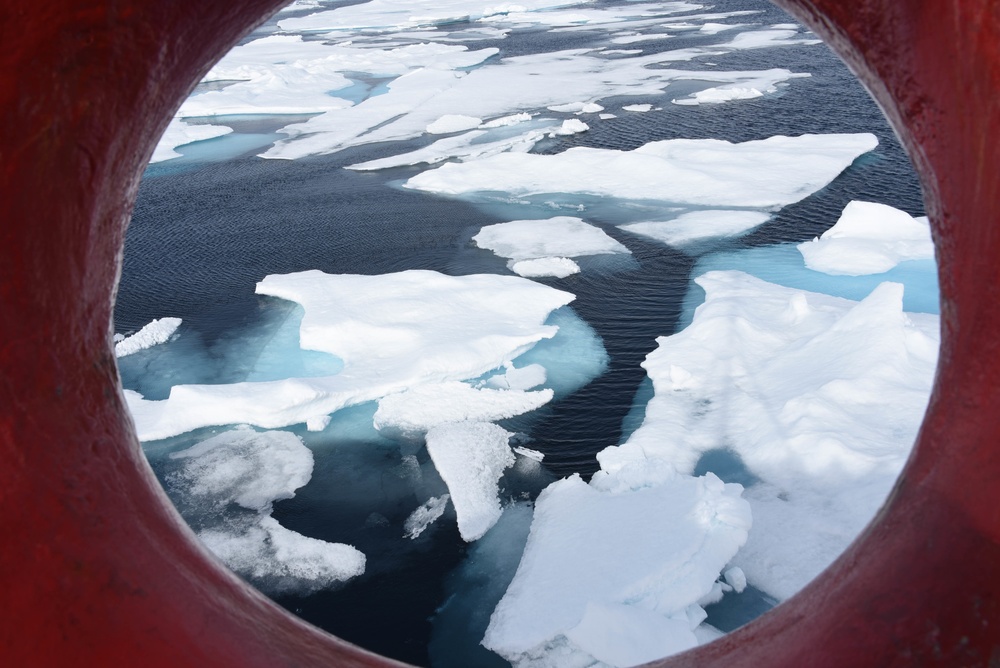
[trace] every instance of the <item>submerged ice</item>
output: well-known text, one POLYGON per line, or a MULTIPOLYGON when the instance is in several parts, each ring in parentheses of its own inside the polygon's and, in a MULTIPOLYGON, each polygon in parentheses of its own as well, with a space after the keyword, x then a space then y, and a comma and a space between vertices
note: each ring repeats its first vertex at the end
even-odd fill
POLYGON ((259 432, 244 428, 224 432, 171 455, 181 466, 167 477, 168 488, 205 545, 232 569, 266 591, 277 593, 310 593, 364 573, 366 557, 351 545, 331 543, 301 535, 282 526, 271 516, 273 502, 293 496, 312 477, 313 455, 299 438, 288 432, 259 432))

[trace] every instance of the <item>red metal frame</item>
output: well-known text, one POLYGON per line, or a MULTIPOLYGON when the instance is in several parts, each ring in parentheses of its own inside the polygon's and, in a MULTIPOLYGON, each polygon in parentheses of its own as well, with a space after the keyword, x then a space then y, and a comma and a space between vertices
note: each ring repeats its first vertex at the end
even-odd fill
MULTIPOLYGON (((139 178, 156 141, 175 109, 210 65, 284 0, 4 0, 0 13, 0 212, 0 610, 0 664, 11 666, 60 665, 379 666, 392 664, 293 618, 223 569, 201 548, 164 496, 143 457, 123 401, 110 342, 112 307, 125 233, 139 178)), ((993 0, 780 0, 782 4, 824 37, 869 87, 903 140, 921 176, 938 249, 942 292, 942 347, 937 382, 915 452, 885 508, 844 556, 798 596, 724 639, 659 664, 663 666, 970 665, 1000 662, 1000 416, 1000 261, 1000 3, 993 0)))

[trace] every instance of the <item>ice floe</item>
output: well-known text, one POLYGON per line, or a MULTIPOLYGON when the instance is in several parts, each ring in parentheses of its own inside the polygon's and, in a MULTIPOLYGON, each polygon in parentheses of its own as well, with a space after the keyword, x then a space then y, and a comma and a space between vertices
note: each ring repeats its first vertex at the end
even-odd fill
POLYGON ((827 185, 859 156, 875 148, 879 142, 873 134, 804 135, 796 137, 777 136, 762 140, 737 143, 711 139, 680 139, 652 142, 631 151, 577 147, 552 155, 502 153, 470 163, 448 164, 412 177, 404 185, 408 188, 451 195, 498 191, 523 196, 552 193, 579 194, 658 201, 700 206, 747 207, 773 210, 799 200, 827 185))
POLYGON ((169 341, 182 323, 181 318, 166 317, 164 318, 156 319, 141 328, 138 332, 126 337, 116 338, 115 345, 115 355, 119 358, 133 354, 139 351, 169 341))
POLYGON ((179 118, 174 118, 170 123, 161 137, 150 160, 151 164, 179 157, 182 155, 175 150, 180 146, 221 136, 231 133, 232 129, 222 125, 194 124, 186 123, 179 118))
POLYGON ((576 475, 549 485, 537 499, 529 539, 515 577, 493 613, 483 644, 518 666, 590 665, 594 659, 613 666, 631 666, 695 646, 698 641, 693 630, 705 619, 699 601, 714 591, 722 570, 746 539, 751 520, 747 503, 740 498, 740 485, 725 484, 712 474, 699 478, 678 474, 654 463, 639 475, 612 475, 588 486, 576 475))
POLYGON ((313 454, 295 435, 287 432, 256 432, 247 428, 224 432, 170 456, 181 466, 167 476, 167 488, 177 497, 203 543, 232 569, 268 592, 307 594, 364 573, 366 557, 352 546, 310 538, 283 527, 271 516, 273 501, 290 498, 312 478, 313 454))
POLYGON ((430 525, 440 518, 445 511, 450 495, 446 494, 439 497, 433 497, 419 507, 405 520, 404 525, 405 538, 415 539, 421 535, 426 529, 430 525))
POLYGON ((685 213, 669 221, 649 221, 627 224, 619 226, 623 230, 659 241, 670 246, 681 246, 706 239, 734 236, 744 234, 770 220, 771 216, 767 213, 742 210, 702 210, 685 213))
POLYGON ((349 405, 377 399, 424 384, 473 379, 501 366, 557 333, 557 327, 544 324, 550 313, 573 300, 572 294, 517 277, 491 275, 447 276, 433 271, 409 271, 379 276, 323 274, 318 271, 269 276, 259 283, 256 292, 296 302, 306 309, 300 327, 300 346, 305 349, 328 353, 343 361, 342 371, 329 376, 209 385, 176 385, 166 400, 150 401, 135 392, 125 392, 141 441, 170 437, 204 426, 246 423, 271 429, 314 420, 349 405))
POLYGON ((937 316, 903 313, 902 286, 885 282, 860 303, 770 284, 738 271, 711 272, 696 279, 707 295, 687 329, 660 340, 644 364, 656 392, 647 405, 644 422, 624 444, 598 454, 602 469, 594 481, 658 461, 668 462, 682 473, 692 473, 706 454, 726 453, 756 481, 744 494, 753 508, 754 526, 746 545, 732 563, 742 568, 750 584, 781 600, 793 594, 829 564, 854 539, 885 498, 908 456, 926 405, 936 364, 939 337, 937 316))
POLYGON ((833 275, 860 275, 884 273, 904 261, 934 259, 934 247, 928 219, 924 217, 915 218, 904 212, 887 205, 872 202, 852 201, 846 206, 836 224, 816 239, 797 245, 808 268, 833 275))
POLYGON ((483 422, 459 422, 437 425, 427 432, 426 441, 427 449, 436 468, 447 485, 457 514, 459 531, 463 539, 470 542, 482 537, 496 522, 502 513, 499 497, 498 483, 505 470, 514 464, 515 457, 508 443, 512 434, 497 425, 483 422))
POLYGON ((629 250, 598 227, 591 225, 576 217, 562 216, 540 220, 518 220, 485 226, 472 238, 476 245, 510 259, 509 267, 521 276, 554 276, 563 277, 579 271, 579 267, 567 258, 603 254, 630 254, 629 250))

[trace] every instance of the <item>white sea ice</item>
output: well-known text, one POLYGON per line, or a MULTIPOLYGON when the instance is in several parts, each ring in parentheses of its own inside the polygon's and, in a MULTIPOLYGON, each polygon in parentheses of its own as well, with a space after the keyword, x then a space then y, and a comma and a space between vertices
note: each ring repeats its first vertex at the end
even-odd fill
POLYGON ((670 246, 681 246, 706 239, 734 236, 744 234, 768 221, 772 216, 763 212, 740 210, 700 210, 686 213, 668 221, 650 221, 619 225, 620 229, 659 241, 670 246))
POLYGON ((515 261, 509 262, 509 268, 518 275, 527 278, 537 278, 546 277, 563 278, 580 272, 580 266, 571 259, 562 257, 545 257, 534 259, 515 261))
POLYGON ((444 383, 426 384, 383 397, 374 416, 374 426, 381 431, 389 430, 401 432, 405 435, 421 435, 436 425, 451 422, 492 422, 532 411, 551 401, 553 397, 553 390, 528 391, 513 389, 477 388, 457 380, 444 383))
POLYGON ((630 105, 626 105, 621 108, 625 111, 643 113, 648 112, 653 109, 653 104, 634 104, 630 105))
POLYGON ((255 432, 245 427, 221 433, 184 450, 172 454, 170 459, 181 460, 181 468, 167 476, 167 486, 183 494, 183 503, 204 520, 198 534, 203 543, 232 569, 269 591, 308 593, 364 573, 365 555, 349 545, 331 543, 304 536, 282 527, 271 515, 273 501, 289 498, 312 477, 313 455, 294 434, 286 432, 255 432), (252 512, 232 511, 231 503, 252 512))
POLYGON ((202 141, 229 134, 233 130, 227 126, 200 124, 188 124, 177 118, 173 118, 160 139, 150 159, 150 164, 156 163, 174 158, 181 157, 180 153, 174 150, 180 146, 198 141, 202 141))
POLYGON ((545 367, 540 364, 529 364, 519 368, 515 367, 511 361, 504 364, 504 373, 491 376, 483 383, 485 387, 514 390, 530 390, 542 385, 547 381, 547 372, 545 367))
POLYGON ((431 0, 415 3, 410 0, 372 0, 365 3, 341 7, 300 17, 283 19, 277 23, 280 29, 290 32, 322 32, 390 28, 407 29, 476 20, 513 11, 525 12, 585 3, 589 0, 518 0, 516 5, 508 4, 490 5, 480 0, 431 0))
POLYGON ((446 494, 439 497, 433 497, 413 511, 404 522, 404 534, 406 538, 415 539, 421 535, 427 527, 442 516, 446 508, 450 495, 446 494))
POLYGON ((427 126, 426 131, 431 134, 446 134, 458 132, 476 128, 482 123, 482 119, 474 117, 457 114, 447 114, 442 116, 427 126))
POLYGON ((421 136, 430 124, 447 114, 481 118, 495 118, 588 100, 592 102, 604 97, 658 95, 674 80, 697 80, 770 90, 779 83, 800 76, 784 69, 750 72, 687 71, 653 67, 699 55, 693 52, 667 52, 632 58, 607 58, 586 49, 525 55, 489 62, 469 72, 457 69, 482 62, 496 51, 484 49, 467 53, 466 58, 477 62, 464 65, 414 67, 407 73, 390 82, 386 93, 368 98, 353 107, 332 110, 301 123, 290 124, 280 131, 289 136, 261 155, 267 158, 295 159, 308 155, 333 153, 349 147, 369 143, 410 139, 421 136))
MULTIPOLYGON (((561 216, 539 220, 517 220, 485 226, 472 238, 478 247, 493 251, 497 255, 513 260, 520 269, 531 273, 532 269, 547 268, 561 269, 563 265, 558 259, 603 254, 630 254, 629 250, 598 227, 589 224, 577 217, 561 216), (521 261, 544 259, 556 260, 540 267, 522 265, 521 261)), ((513 264, 512 269, 521 273, 513 264)))
POLYGON ((924 217, 915 218, 904 212, 884 204, 853 201, 846 206, 836 224, 819 237, 797 246, 808 268, 829 274, 854 276, 887 272, 904 260, 934 259, 934 247, 928 219, 924 217))
POLYGON ((498 483, 505 470, 514 464, 515 457, 508 443, 512 434, 497 425, 483 422, 459 422, 438 425, 426 433, 427 449, 436 468, 447 485, 457 514, 459 531, 464 541, 471 542, 483 536, 498 520, 502 512, 498 496, 499 490, 498 483))
POLYGON ((704 619, 704 612, 697 602, 714 590, 720 572, 745 540, 750 524, 749 506, 740 497, 741 486, 724 484, 712 474, 697 478, 675 473, 663 465, 632 476, 605 476, 600 484, 586 484, 576 475, 549 485, 537 499, 529 540, 513 581, 493 614, 483 644, 518 666, 539 665, 588 665, 595 659, 613 666, 629 666, 689 648, 698 643, 693 631, 704 619), (653 633, 634 633, 637 626, 653 633))
POLYGON ((165 438, 204 426, 247 423, 270 429, 309 421, 353 404, 370 401, 423 384, 472 379, 497 368, 555 334, 558 328, 543 324, 552 311, 571 302, 574 295, 517 277, 492 275, 448 276, 432 271, 409 271, 385 275, 328 275, 315 271, 269 276, 258 284, 256 292, 297 302, 306 310, 300 326, 300 344, 304 349, 330 353, 343 361, 343 369, 331 376, 213 385, 174 385, 167 400, 149 402, 133 391, 125 393, 141 441, 165 438))
MULTIPOLYGON (((697 92, 686 98, 673 99, 672 104, 693 106, 704 104, 716 104, 738 100, 751 99, 763 97, 765 93, 754 87, 728 85, 708 88, 697 92)), ((766 92, 774 92, 775 87, 769 87, 766 92)))
POLYGON ((150 347, 167 342, 174 334, 182 323, 181 318, 165 317, 166 318, 155 319, 144 326, 137 332, 129 336, 116 339, 115 346, 115 356, 120 358, 150 347))
POLYGON ((902 312, 902 286, 885 282, 861 303, 774 285, 737 271, 716 271, 695 279, 707 295, 690 325, 679 333, 658 339, 658 347, 644 362, 656 395, 647 403, 643 425, 621 446, 606 449, 597 455, 602 468, 593 482, 662 461, 684 473, 693 472, 704 453, 727 451, 758 481, 744 494, 753 509, 754 529, 732 564, 741 567, 750 583, 778 599, 788 598, 818 574, 854 539, 882 503, 908 456, 926 405, 936 364, 939 337, 937 316, 902 312))
POLYGON ((859 156, 875 148, 879 141, 873 134, 804 135, 797 137, 778 136, 736 144, 725 141, 680 139, 652 142, 632 151, 577 147, 552 155, 502 153, 470 163, 447 164, 408 179, 404 187, 449 195, 463 195, 487 191, 499 191, 521 196, 551 193, 582 194, 713 207, 749 207, 773 210, 804 198, 827 185, 859 156))

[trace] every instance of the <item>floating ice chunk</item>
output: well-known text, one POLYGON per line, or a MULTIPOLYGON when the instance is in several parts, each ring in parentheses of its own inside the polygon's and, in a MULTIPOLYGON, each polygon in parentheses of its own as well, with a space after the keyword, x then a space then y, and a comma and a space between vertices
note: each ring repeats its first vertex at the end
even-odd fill
POLYGON ((886 272, 905 260, 934 259, 934 247, 927 217, 915 218, 904 212, 884 204, 853 201, 846 206, 837 223, 819 238, 797 245, 808 268, 829 274, 853 276, 886 272))
POLYGON ((621 108, 625 111, 643 113, 648 112, 652 109, 653 105, 651 104, 634 104, 630 105, 626 105, 621 108))
POLYGON ((598 115, 601 120, 607 120, 612 119, 618 117, 614 114, 610 113, 602 113, 598 115))
POLYGON ((125 393, 141 441, 170 437, 203 426, 245 423, 270 428, 302 423, 350 406, 424 384, 476 378, 527 351, 539 341, 552 337, 558 328, 543 324, 550 313, 573 300, 572 294, 517 277, 492 275, 448 276, 432 271, 410 271, 385 275, 328 275, 316 270, 294 274, 269 276, 259 283, 256 292, 298 302, 306 310, 300 326, 300 344, 304 349, 330 353, 344 361, 342 372, 332 376, 214 385, 176 385, 164 401, 149 401, 134 393, 125 393))
POLYGON ((598 227, 591 225, 576 217, 561 216, 542 220, 518 220, 485 226, 472 238, 478 247, 490 250, 498 255, 517 261, 544 258, 563 258, 602 254, 631 253, 628 249, 598 227))
POLYGON ((379 406, 374 416, 374 426, 381 431, 389 429, 408 434, 420 434, 437 425, 449 422, 490 422, 515 416, 534 410, 553 399, 553 391, 549 389, 533 392, 503 389, 478 389, 461 382, 453 381, 448 383, 426 384, 379 399, 379 406))
POLYGON ((741 235, 767 222, 771 217, 768 213, 740 210, 704 210, 685 213, 670 221, 654 221, 634 223, 618 226, 623 230, 659 241, 671 246, 681 246, 706 239, 741 235))
POLYGON ((546 257, 534 259, 511 261, 508 266, 514 273, 526 278, 550 277, 563 278, 580 272, 580 266, 575 262, 567 258, 559 257, 546 257))
POLYGON ((492 376, 486 380, 485 386, 498 389, 529 390, 544 384, 547 376, 545 367, 540 364, 530 364, 520 368, 515 368, 513 363, 507 362, 505 366, 505 373, 492 376))
POLYGON ((735 566, 726 570, 723 575, 727 583, 738 593, 742 593, 745 589, 747 585, 747 579, 741 568, 735 566))
POLYGON ((446 508, 450 495, 446 494, 439 497, 433 497, 415 510, 411 514, 404 522, 404 534, 406 538, 415 539, 421 535, 428 526, 440 518, 443 514, 446 508))
POLYGON ((198 532, 199 539, 230 568, 266 591, 279 594, 286 593, 305 595, 360 575, 365 571, 365 556, 350 545, 327 542, 299 534, 281 526, 273 517, 266 516, 240 532, 219 528, 198 532))
MULTIPOLYGON (((682 105, 717 104, 735 100, 752 99, 765 96, 763 91, 753 87, 729 86, 720 86, 702 90, 686 98, 672 100, 673 104, 682 105)), ((768 92, 774 92, 776 88, 768 88, 768 92)))
POLYGON ((810 45, 821 44, 822 40, 812 37, 803 36, 795 27, 794 29, 774 29, 743 32, 735 36, 732 41, 719 45, 720 47, 744 50, 789 45, 810 45))
POLYGON ((665 617, 655 612, 629 605, 588 603, 581 621, 566 633, 567 639, 596 659, 608 665, 623 668, 639 665, 695 647, 699 643, 687 618, 677 619, 665 617))
POLYGON ((621 634, 630 639, 629 625, 638 617, 665 634, 640 643, 637 649, 645 659, 656 658, 661 651, 684 649, 694 644, 690 631, 704 618, 694 609, 701 598, 712 591, 719 574, 746 539, 750 523, 749 506, 741 498, 739 485, 726 485, 713 475, 697 478, 679 475, 663 467, 654 476, 645 471, 635 487, 627 480, 606 478, 604 487, 589 486, 576 475, 549 485, 537 499, 530 537, 514 579, 494 613, 482 644, 515 663, 546 654, 551 648, 560 646, 585 651, 598 659, 615 662, 628 660, 625 647, 613 639, 621 634), (602 624, 609 626, 588 641, 588 631, 602 624))
POLYGON ((282 527, 270 515, 273 501, 289 498, 312 477, 313 455, 295 435, 287 432, 258 432, 242 428, 225 432, 171 455, 171 459, 180 461, 181 467, 167 476, 167 487, 180 497, 180 503, 197 525, 199 537, 227 565, 268 591, 308 593, 361 574, 365 565, 365 556, 352 546, 331 543, 307 537, 282 527), (252 512, 231 510, 233 504, 252 512))
POLYGON ((574 102, 570 103, 549 106, 548 110, 565 113, 595 113, 603 111, 604 107, 595 103, 574 102))
POLYGON ((120 358, 150 347, 167 342, 174 334, 182 323, 181 318, 165 317, 166 318, 155 319, 130 336, 124 337, 115 342, 115 355, 120 358))
POLYGON ((182 155, 174 149, 180 146, 199 141, 211 139, 231 133, 232 129, 225 126, 201 124, 188 124, 176 117, 170 123, 158 143, 150 160, 150 164, 176 158, 182 155))
POLYGON ((707 206, 732 206, 776 209, 803 198, 827 185, 859 156, 875 148, 879 142, 873 134, 804 135, 797 137, 776 136, 763 140, 734 144, 726 141, 677 139, 653 142, 631 151, 576 147, 555 155, 519 154, 500 154, 471 163, 448 164, 412 177, 404 185, 408 188, 443 194, 460 195, 486 191, 503 191, 520 197, 550 193, 582 194, 629 199, 641 199, 707 206))
POLYGON ((516 446, 512 448, 514 452, 527 458, 541 463, 544 459, 544 453, 532 449, 516 446))
MULTIPOLYGON (((702 25, 698 31, 704 34, 715 35, 721 32, 745 26, 745 24, 725 24, 708 22, 702 25)), ((797 29, 797 26, 792 26, 793 29, 797 29)))
POLYGON ((461 115, 449 114, 441 117, 426 127, 426 131, 431 134, 445 134, 463 131, 476 128, 482 123, 482 119, 474 117, 461 115))
POLYGON ((471 542, 483 536, 496 522, 501 514, 498 482, 504 471, 515 463, 515 457, 508 444, 511 433, 494 424, 479 422, 462 422, 436 426, 426 433, 427 449, 436 468, 447 485, 457 514, 459 531, 464 541, 471 542))
POLYGON ((602 468, 593 481, 660 460, 690 473, 705 453, 727 449, 745 466, 749 476, 761 480, 745 492, 755 515, 750 539, 731 564, 742 568, 751 584, 782 600, 796 592, 833 560, 869 521, 891 488, 908 455, 926 407, 937 359, 938 317, 902 312, 902 286, 885 282, 861 303, 769 284, 740 272, 710 272, 696 279, 707 295, 690 325, 679 333, 658 339, 658 348, 643 362, 656 393, 646 406, 644 424, 621 446, 606 449, 597 455, 602 468))
POLYGON ((532 117, 530 113, 521 113, 504 116, 482 124, 482 128, 486 129, 491 128, 504 127, 530 121, 532 117))
POLYGON ((222 511, 230 503, 235 503, 244 508, 264 513, 270 513, 272 501, 294 497, 295 490, 305 485, 311 477, 313 466, 312 454, 295 435, 288 432, 270 432, 260 433, 244 428, 225 432, 171 455, 172 459, 183 460, 183 469, 170 481, 176 486, 181 486, 186 494, 199 499, 199 503, 222 511))
POLYGON ((589 126, 585 123, 577 119, 566 119, 560 127, 548 133, 548 137, 561 136, 568 136, 581 133, 589 130, 589 126))

